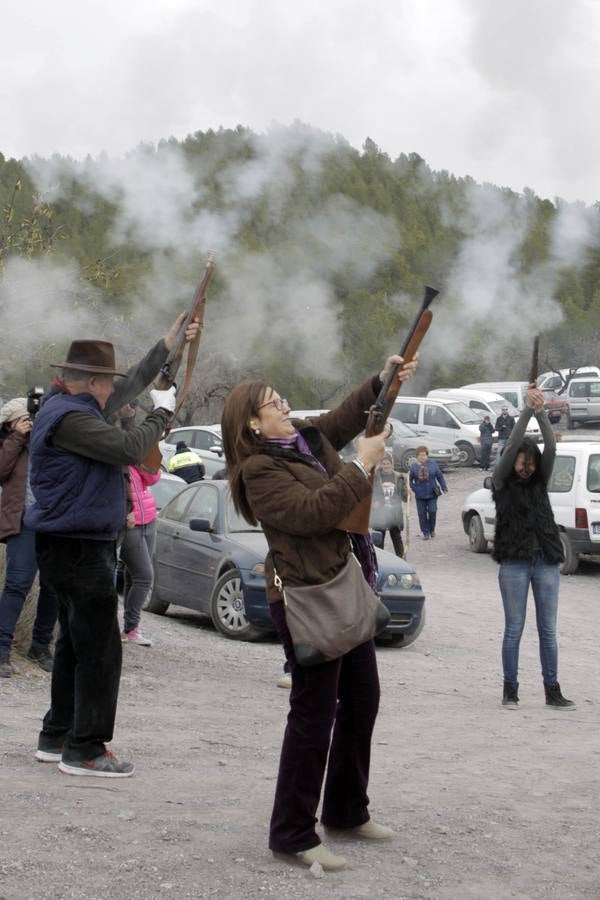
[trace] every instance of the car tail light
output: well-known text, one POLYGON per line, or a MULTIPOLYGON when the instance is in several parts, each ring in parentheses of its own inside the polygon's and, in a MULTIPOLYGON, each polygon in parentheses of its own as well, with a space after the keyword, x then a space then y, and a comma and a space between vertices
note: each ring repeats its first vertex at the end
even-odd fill
POLYGON ((588 529, 588 521, 587 512, 585 508, 576 508, 575 513, 575 528, 581 528, 588 529))

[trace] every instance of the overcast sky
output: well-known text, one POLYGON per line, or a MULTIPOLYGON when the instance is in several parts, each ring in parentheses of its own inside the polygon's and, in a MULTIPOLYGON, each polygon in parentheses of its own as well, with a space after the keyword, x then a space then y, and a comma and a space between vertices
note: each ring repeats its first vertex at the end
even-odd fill
POLYGON ((594 202, 600 198, 600 0, 328 0, 87 0, 23 0, 3 6, 0 16, 3 38, 0 59, 0 151, 9 156, 100 153, 121 154, 141 142, 242 123, 262 133, 275 122, 285 125, 297 119, 346 138, 359 148, 368 135, 393 158, 402 152, 418 152, 432 167, 521 190, 527 186, 543 197, 594 202))

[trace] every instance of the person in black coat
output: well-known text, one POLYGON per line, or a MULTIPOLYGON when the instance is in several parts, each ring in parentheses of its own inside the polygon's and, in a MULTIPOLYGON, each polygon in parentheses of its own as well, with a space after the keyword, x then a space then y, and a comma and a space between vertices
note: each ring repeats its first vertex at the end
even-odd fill
POLYGON ((515 425, 515 420, 508 412, 508 406, 503 406, 501 410, 501 415, 497 417, 494 429, 498 433, 497 454, 498 461, 503 452, 507 442, 515 425))
POLYGON ((490 417, 486 415, 479 427, 480 435, 480 442, 481 452, 480 465, 483 470, 488 470, 490 465, 490 459, 493 442, 494 427, 491 422, 490 417))

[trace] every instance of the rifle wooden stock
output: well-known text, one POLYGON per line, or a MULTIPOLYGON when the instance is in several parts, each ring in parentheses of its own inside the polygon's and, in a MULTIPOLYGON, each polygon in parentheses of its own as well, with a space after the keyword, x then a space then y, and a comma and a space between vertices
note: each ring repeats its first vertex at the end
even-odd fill
MULTIPOLYGON (((383 430, 401 387, 401 383, 396 376, 401 369, 399 364, 386 380, 376 401, 370 409, 364 436, 370 437, 380 434, 383 430)), ((438 293, 435 289, 426 287, 423 304, 404 342, 401 352, 405 364, 413 360, 425 335, 429 329, 433 316, 428 306, 438 293)), ((360 534, 368 534, 374 476, 371 472, 370 479, 371 493, 356 505, 351 512, 338 523, 337 529, 360 534)))
MULTIPOLYGON (((203 329, 207 289, 214 270, 214 260, 212 254, 208 258, 203 276, 180 328, 173 347, 154 384, 155 388, 159 390, 167 390, 175 383, 175 379, 181 365, 186 347, 187 351, 186 369, 183 384, 178 394, 176 407, 169 424, 165 430, 163 438, 167 435, 186 398, 190 386, 194 368, 196 362, 203 329), (197 318, 200 327, 194 340, 186 345, 185 338, 186 328, 197 318)), ((159 471, 162 460, 162 454, 157 444, 148 454, 141 464, 147 471, 155 473, 159 471)))

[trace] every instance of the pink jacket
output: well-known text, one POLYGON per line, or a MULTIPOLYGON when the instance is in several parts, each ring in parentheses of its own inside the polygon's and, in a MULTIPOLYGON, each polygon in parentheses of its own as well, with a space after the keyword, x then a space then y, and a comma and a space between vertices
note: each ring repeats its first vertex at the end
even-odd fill
POLYGON ((134 466, 129 466, 129 470, 131 485, 131 495, 136 526, 149 524, 157 518, 157 509, 155 500, 148 488, 151 485, 156 483, 160 477, 160 473, 153 474, 134 466))

